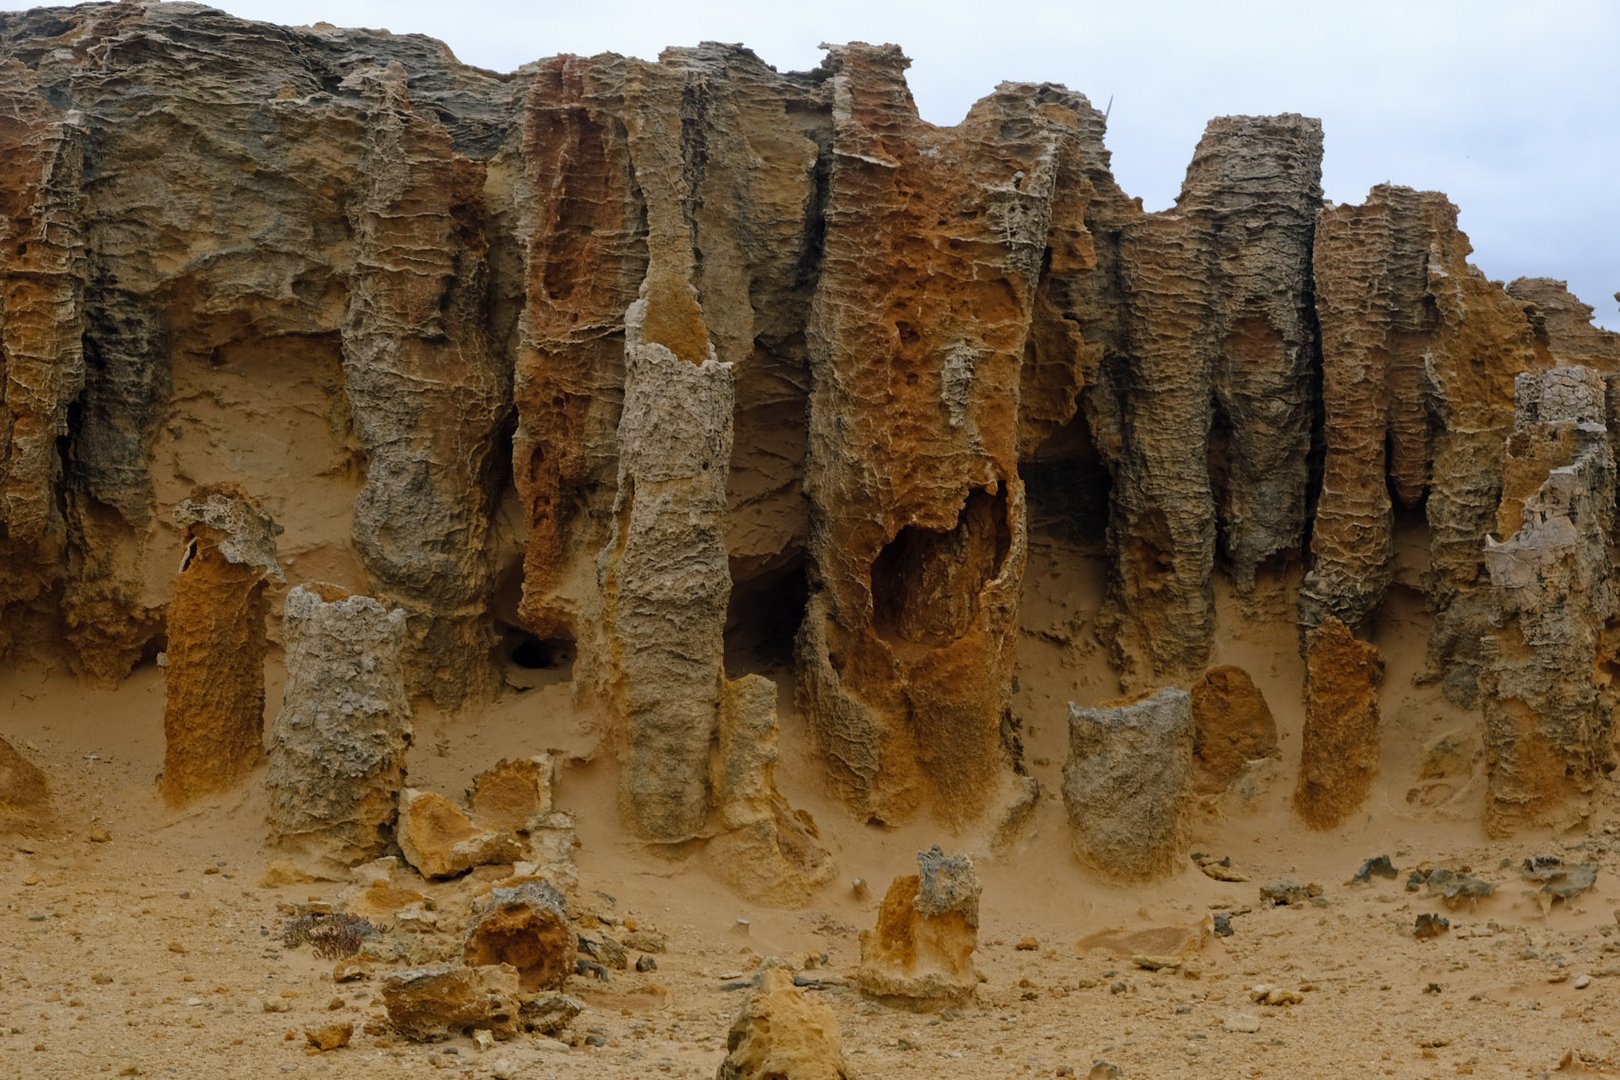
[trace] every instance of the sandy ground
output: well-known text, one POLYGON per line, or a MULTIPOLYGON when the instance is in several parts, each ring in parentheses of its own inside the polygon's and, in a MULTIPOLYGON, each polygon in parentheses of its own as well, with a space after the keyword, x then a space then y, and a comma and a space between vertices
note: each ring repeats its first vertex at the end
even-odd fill
MULTIPOLYGON (((51 666, 24 660, 0 672, 0 729, 51 776, 58 819, 41 836, 0 838, 0 1077, 390 1077, 423 1075, 571 1077, 714 1076, 740 995, 720 988, 768 956, 817 959, 853 1071, 863 1078, 1086 1076, 1100 1059, 1129 1077, 1524 1076, 1620 1068, 1620 935, 1616 907, 1620 814, 1610 798, 1589 835, 1489 844, 1482 831, 1477 718, 1448 708, 1433 688, 1415 686, 1425 628, 1420 604, 1397 591, 1376 637, 1386 656, 1383 768, 1366 815, 1336 832, 1309 833, 1287 812, 1300 740, 1302 679, 1287 583, 1264 584, 1253 600, 1223 596, 1216 662, 1243 665, 1263 690, 1281 725, 1283 760, 1199 812, 1193 849, 1228 857, 1247 882, 1215 882, 1191 865, 1162 883, 1126 889, 1099 884, 1072 859, 1057 788, 1066 747, 1066 702, 1101 703, 1120 692, 1087 625, 1101 588, 1099 565, 1038 538, 1031 546, 1017 696, 1028 760, 1047 793, 1019 848, 998 859, 982 858, 981 990, 968 1006, 931 1016, 878 1007, 837 983, 858 961, 858 939, 890 878, 913 870, 918 848, 982 850, 982 837, 946 835, 924 824, 886 831, 858 824, 826 798, 803 727, 784 689, 782 782, 791 802, 814 813, 840 874, 804 911, 767 910, 744 902, 705 875, 700 858, 672 862, 627 840, 615 826, 613 768, 602 761, 569 767, 558 784, 559 804, 579 814, 581 903, 668 934, 657 970, 571 984, 588 1008, 575 1024, 575 1045, 532 1036, 480 1053, 471 1041, 409 1045, 382 1032, 377 980, 335 985, 331 963, 280 946, 281 905, 339 896, 343 882, 266 887, 262 784, 178 814, 162 807, 153 781, 162 761, 162 672, 145 667, 114 693, 85 689, 51 666), (1523 856, 1544 851, 1600 866, 1596 888, 1547 911, 1514 869, 1523 856), (1407 870, 1424 863, 1470 868, 1500 887, 1475 907, 1450 910, 1403 887, 1407 870), (1232 936, 1211 938, 1181 973, 1143 971, 1129 960, 1219 912, 1231 912, 1232 936), (1284 877, 1323 886, 1320 905, 1263 907, 1258 887, 1284 877), (302 1030, 334 1019, 356 1023, 352 1045, 326 1054, 307 1049, 302 1030), (1418 780, 1424 750, 1448 732, 1459 747, 1449 776, 1418 780), (1401 878, 1350 884, 1362 860, 1388 853, 1401 878), (1424 910, 1448 914, 1451 932, 1431 941, 1413 939, 1413 918, 1424 910), (1248 991, 1260 982, 1302 992, 1298 1005, 1255 1005, 1248 991), (873 885, 859 900, 848 883, 859 876, 873 885)), ((411 782, 453 794, 496 759, 558 748, 586 754, 595 742, 575 717, 561 674, 470 715, 418 715, 411 782)), ((451 923, 486 877, 424 888, 451 923)), ((278 659, 269 672, 271 710, 280 699, 278 659)))

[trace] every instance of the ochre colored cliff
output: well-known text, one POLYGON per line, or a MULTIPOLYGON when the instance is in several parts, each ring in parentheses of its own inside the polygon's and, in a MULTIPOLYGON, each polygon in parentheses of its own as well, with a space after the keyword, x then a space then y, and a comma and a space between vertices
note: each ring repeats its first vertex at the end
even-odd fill
MULTIPOLYGON (((249 23, 193 4, 132 2, 0 16, 0 651, 64 657, 84 679, 113 684, 168 651, 179 737, 200 737, 196 657, 246 643, 223 719, 234 733, 262 731, 261 653, 309 646, 320 589, 286 600, 285 588, 327 580, 360 595, 387 648, 387 751, 327 818, 298 825, 294 802, 330 778, 277 768, 281 834, 321 833, 335 858, 386 846, 410 697, 451 713, 501 694, 500 664, 517 649, 576 652, 572 693, 618 765, 621 819, 645 841, 767 853, 779 880, 733 875, 753 895, 800 898, 833 872, 814 825, 775 789, 777 707, 802 713, 817 769, 858 821, 1016 828, 1040 794, 1021 757, 1022 717, 1013 708, 1020 607, 1032 532, 1099 553, 1108 577, 1091 626, 1130 693, 1199 685, 1223 632, 1216 598, 1227 584, 1244 604, 1281 587, 1310 660, 1302 813, 1321 826, 1355 812, 1380 755, 1376 655, 1367 641, 1400 574, 1397 537, 1416 537, 1416 588, 1431 620, 1426 673, 1457 706, 1477 709, 1491 777, 1491 827, 1577 823, 1612 758, 1614 391, 1620 346, 1557 281, 1491 282, 1477 269, 1445 195, 1379 185, 1360 206, 1323 203, 1321 123, 1293 114, 1211 120, 1173 208, 1148 214, 1112 180, 1102 115, 1080 94, 1049 84, 1004 83, 949 129, 919 119, 897 46, 833 45, 816 71, 782 74, 739 45, 668 49, 657 61, 562 55, 502 76, 469 67, 423 37, 249 23), (174 513, 198 489, 238 492, 283 529, 271 555, 288 580, 229 558, 218 529, 174 513), (267 630, 206 621, 228 601, 267 630), (1566 382, 1583 390, 1578 409, 1545 407, 1566 382)), ((281 715, 311 722, 311 745, 364 734, 332 728, 323 697, 340 677, 304 658, 281 715)), ((1276 739, 1257 691, 1238 732, 1263 760, 1276 739)), ((1164 794, 1170 806, 1195 785, 1189 758, 1164 794)), ((1250 762, 1244 755, 1195 783, 1219 788, 1250 762)))

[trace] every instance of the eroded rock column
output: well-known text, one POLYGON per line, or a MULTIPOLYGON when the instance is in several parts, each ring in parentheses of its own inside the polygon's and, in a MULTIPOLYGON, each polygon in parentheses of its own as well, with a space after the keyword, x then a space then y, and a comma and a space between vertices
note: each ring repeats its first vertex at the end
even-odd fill
POLYGON ((67 526, 60 508, 62 462, 56 441, 67 433, 68 408, 84 384, 83 332, 82 147, 84 132, 80 115, 55 111, 39 94, 32 73, 20 63, 0 61, 0 657, 10 648, 14 629, 25 607, 36 602, 61 580, 67 526))
POLYGON ((1610 742, 1612 695, 1596 684, 1602 635, 1617 613, 1608 553, 1615 508, 1615 464, 1605 423, 1605 385, 1599 373, 1583 367, 1563 367, 1518 377, 1515 426, 1505 448, 1502 499, 1494 537, 1486 538, 1484 556, 1497 609, 1495 629, 1486 644, 1482 686, 1488 783, 1487 828, 1496 836, 1527 827, 1570 828, 1586 820, 1590 795, 1612 753, 1610 742))
POLYGON ((1166 688, 1148 698, 1114 708, 1082 708, 1071 704, 1069 720, 1069 756, 1064 768, 1062 793, 1069 820, 1073 849, 1082 864, 1118 881, 1158 877, 1178 867, 1185 853, 1187 813, 1191 803, 1194 734, 1192 699, 1185 690, 1166 688))
POLYGON ((1296 812, 1313 828, 1327 829, 1341 824, 1366 802, 1378 767, 1380 750, 1378 688, 1382 680, 1383 662, 1375 646, 1357 639, 1341 621, 1329 616, 1307 639, 1306 708, 1298 781, 1293 802, 1296 812))
POLYGON ((823 263, 809 328, 812 382, 806 491, 811 502, 811 596, 797 651, 800 693, 838 789, 863 817, 898 822, 925 808, 959 821, 1029 798, 1029 786, 1013 774, 1002 728, 1007 718, 1015 612, 1025 555, 1023 488, 1017 470, 1017 408, 1021 366, 1050 219, 1061 147, 1079 128, 1080 99, 1032 86, 1005 84, 952 130, 921 123, 902 77, 907 62, 897 49, 854 45, 832 50, 833 146, 823 263))
POLYGON ((185 528, 183 558, 168 611, 165 681, 165 757, 160 790, 171 805, 182 806, 204 795, 226 790, 264 760, 264 663, 267 650, 267 583, 283 577, 276 557, 275 538, 281 531, 254 499, 232 485, 200 489, 176 508, 175 517, 185 528))
POLYGON ((282 706, 272 731, 269 778, 271 843, 345 866, 382 856, 390 845, 397 800, 405 779, 404 755, 411 735, 411 710, 402 664, 407 618, 403 609, 389 610, 372 597, 352 596, 336 586, 297 586, 288 595, 283 616, 287 677, 282 706))
POLYGON ((366 482, 355 504, 353 538, 383 597, 404 606, 410 618, 408 679, 414 693, 430 693, 441 706, 452 707, 492 689, 489 554, 486 547, 493 506, 496 435, 507 413, 510 377, 489 341, 486 314, 488 272, 483 200, 486 165, 454 153, 450 134, 430 110, 415 107, 407 91, 405 68, 397 63, 351 76, 366 96, 369 152, 359 168, 366 188, 350 210, 356 241, 356 265, 342 338, 345 385, 358 436, 367 454, 366 482))

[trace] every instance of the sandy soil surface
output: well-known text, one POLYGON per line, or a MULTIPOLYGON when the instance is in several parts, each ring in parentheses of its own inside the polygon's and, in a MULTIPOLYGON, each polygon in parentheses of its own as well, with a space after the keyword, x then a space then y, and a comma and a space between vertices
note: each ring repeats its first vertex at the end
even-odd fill
MULTIPOLYGON (((780 779, 791 802, 814 813, 840 874, 804 911, 771 910, 747 904, 707 877, 700 857, 672 861, 626 839, 615 824, 613 768, 603 757, 568 767, 558 783, 559 804, 579 815, 580 906, 664 932, 669 942, 654 971, 570 982, 586 1006, 567 1042, 530 1036, 482 1052, 468 1039, 418 1046, 386 1033, 378 990, 386 965, 364 981, 335 984, 332 963, 280 945, 288 905, 339 897, 345 881, 267 885, 262 783, 180 813, 163 808, 153 781, 162 761, 162 671, 145 667, 115 692, 86 689, 50 665, 26 660, 0 671, 0 729, 50 775, 57 818, 40 835, 0 838, 0 1077, 391 1077, 424 1075, 570 1077, 714 1076, 742 994, 721 989, 771 955, 814 966, 857 1076, 872 1078, 1087 1076, 1103 1060, 1128 1077, 1521 1076, 1620 1069, 1620 927, 1616 923, 1620 807, 1606 800, 1590 835, 1488 843, 1483 833, 1477 717, 1446 707, 1434 688, 1415 686, 1425 628, 1420 602, 1395 595, 1375 639, 1386 655, 1383 767, 1366 813, 1344 829, 1310 833, 1287 810, 1300 742, 1302 676, 1288 583, 1268 583, 1249 601, 1223 596, 1217 661, 1247 668, 1278 715, 1284 757, 1199 809, 1193 849, 1227 859, 1245 881, 1217 882, 1192 865, 1154 885, 1120 889, 1097 882, 1073 861, 1057 787, 1066 750, 1066 702, 1101 703, 1120 692, 1087 623, 1100 591, 1100 565, 1037 538, 1030 555, 1017 697, 1029 763, 1047 792, 1019 847, 999 858, 981 857, 980 992, 964 1007, 928 1015, 877 1006, 843 985, 889 879, 915 870, 914 853, 933 844, 982 853, 984 837, 947 835, 923 823, 886 831, 862 825, 829 801, 781 669, 784 741, 780 779), (1516 866, 1537 851, 1599 866, 1594 889, 1549 907, 1516 866), (1404 887, 1408 871, 1428 864, 1467 869, 1499 886, 1492 898, 1453 909, 1404 887), (1263 906, 1259 886, 1285 878, 1322 885, 1321 899, 1298 906, 1263 906), (308 1047, 303 1030, 335 1019, 355 1022, 351 1046, 322 1054, 308 1047), (1208 936, 1177 971, 1147 971, 1130 959, 1208 936), (1400 877, 1351 883, 1363 860, 1386 853, 1400 877), (1445 913, 1451 931, 1429 941, 1411 934, 1420 912, 1445 913), (1299 1003, 1267 1006, 1250 1001, 1257 983, 1299 992, 1299 1003), (1206 934, 1215 914, 1229 915, 1231 936, 1206 934), (864 899, 849 886, 855 877, 872 884, 864 899), (1450 754, 1427 752, 1449 734, 1450 754)), ((411 783, 454 794, 497 759, 559 748, 586 757, 598 741, 572 710, 565 671, 548 671, 475 714, 417 716, 411 783)), ((500 874, 486 868, 461 881, 424 886, 450 938, 472 897, 500 874)), ((276 660, 268 674, 271 709, 280 701, 276 660)))

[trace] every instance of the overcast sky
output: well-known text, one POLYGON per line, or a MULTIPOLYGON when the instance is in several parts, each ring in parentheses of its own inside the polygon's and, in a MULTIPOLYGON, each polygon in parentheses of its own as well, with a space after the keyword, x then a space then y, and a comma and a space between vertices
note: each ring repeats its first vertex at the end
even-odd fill
MULTIPOLYGON (((1085 93, 1100 109, 1113 100, 1108 136, 1116 178, 1152 210, 1171 204, 1206 119, 1221 114, 1299 112, 1323 119, 1326 141, 1323 187, 1332 201, 1361 201, 1372 184, 1388 181, 1448 192, 1476 249, 1474 260, 1490 277, 1547 276, 1565 279, 1604 324, 1620 330, 1620 208, 1620 4, 1610 0, 1034 0, 789 0, 537 0, 220 0, 214 5, 247 17, 292 24, 319 21, 423 33, 445 40, 464 62, 503 71, 554 53, 618 52, 653 59, 662 46, 711 40, 743 42, 780 70, 812 68, 824 41, 896 42, 914 60, 909 79, 924 119, 950 125, 1000 80, 1057 81, 1085 93)), ((31 6, 0 0, 0 9, 31 6)))

